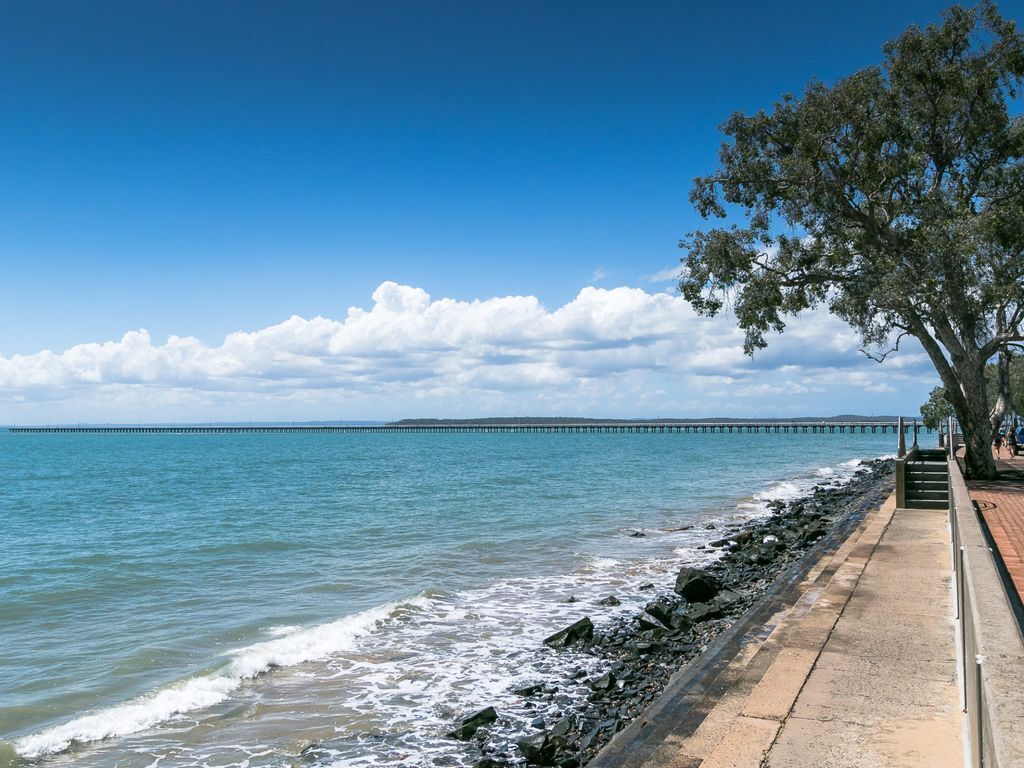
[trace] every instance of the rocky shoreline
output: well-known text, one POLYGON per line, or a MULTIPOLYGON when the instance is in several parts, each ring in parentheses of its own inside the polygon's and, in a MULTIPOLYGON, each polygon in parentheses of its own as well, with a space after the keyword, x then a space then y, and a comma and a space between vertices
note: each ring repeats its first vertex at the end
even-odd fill
MULTIPOLYGON (((770 516, 750 523, 724 528, 721 536, 702 547, 721 551, 720 559, 702 569, 681 567, 672 592, 655 592, 654 584, 641 587, 651 590, 651 599, 641 613, 623 617, 598 631, 586 616, 543 641, 560 653, 579 655, 579 671, 564 680, 526 686, 515 691, 519 702, 512 713, 488 707, 454 724, 448 738, 474 743, 479 752, 476 768, 527 765, 577 767, 587 764, 614 735, 644 711, 657 698, 673 674, 702 653, 710 641, 733 625, 771 586, 775 579, 804 557, 824 537, 840 523, 882 503, 894 485, 894 460, 867 461, 849 482, 837 487, 816 486, 811 494, 791 502, 769 501, 770 516), (569 696, 566 691, 578 691, 583 686, 590 690, 587 696, 569 696), (527 722, 532 732, 502 726, 527 722)), ((614 605, 619 598, 610 594, 601 602, 614 605)))

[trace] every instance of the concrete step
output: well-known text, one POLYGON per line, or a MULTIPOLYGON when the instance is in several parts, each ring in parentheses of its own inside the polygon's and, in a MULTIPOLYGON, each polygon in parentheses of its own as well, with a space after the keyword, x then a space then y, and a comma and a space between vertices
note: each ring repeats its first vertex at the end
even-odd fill
POLYGON ((912 491, 908 488, 906 494, 907 507, 913 507, 913 502, 921 500, 948 501, 948 491, 944 490, 918 490, 912 491))
POLYGON ((944 501, 938 500, 926 500, 922 499, 916 500, 906 499, 906 509, 938 509, 947 510, 949 506, 948 500, 944 501))
POLYGON ((948 478, 948 472, 944 471, 937 471, 933 469, 913 467, 908 465, 906 469, 906 476, 911 477, 915 476, 924 479, 942 479, 944 480, 948 478))
POLYGON ((910 477, 906 479, 906 487, 908 494, 912 490, 935 490, 948 491, 948 479, 944 478, 940 479, 927 479, 910 477))
POLYGON ((923 465, 906 464, 906 478, 917 477, 924 479, 948 478, 948 473, 944 467, 937 469, 932 466, 923 465))

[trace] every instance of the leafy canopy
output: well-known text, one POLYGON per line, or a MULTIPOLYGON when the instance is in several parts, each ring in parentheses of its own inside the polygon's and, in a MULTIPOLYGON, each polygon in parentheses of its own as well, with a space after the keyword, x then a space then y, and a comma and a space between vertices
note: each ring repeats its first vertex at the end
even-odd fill
POLYGON ((910 29, 885 46, 883 65, 866 68, 832 85, 812 81, 799 99, 787 94, 768 112, 732 115, 721 128, 729 139, 721 148, 719 172, 695 180, 690 199, 704 218, 726 216, 728 210, 743 209, 745 224, 691 233, 680 244, 685 251, 680 291, 702 314, 716 314, 728 300, 746 334, 745 352, 764 347, 766 332, 784 330, 783 317, 822 303, 860 332, 865 346, 878 349, 894 336, 908 333, 921 339, 933 362, 956 366, 958 354, 980 365, 1008 340, 1021 339, 1024 257, 1024 120, 1009 111, 1024 77, 1024 42, 1012 22, 1002 18, 990 2, 973 9, 950 8, 941 25, 910 29))
POLYGON ((937 430, 947 418, 954 415, 954 411, 946 397, 946 390, 942 387, 934 387, 930 393, 928 401, 920 406, 920 410, 924 426, 929 429, 937 430))

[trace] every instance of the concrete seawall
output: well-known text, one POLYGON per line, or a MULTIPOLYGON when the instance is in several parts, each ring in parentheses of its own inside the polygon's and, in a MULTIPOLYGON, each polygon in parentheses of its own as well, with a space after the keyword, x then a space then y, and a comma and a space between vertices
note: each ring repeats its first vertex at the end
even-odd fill
POLYGON ((682 671, 648 713, 619 734, 591 765, 600 768, 709 768, 771 766, 786 768, 838 766, 963 766, 962 721, 957 673, 957 651, 950 539, 946 514, 940 510, 896 510, 893 497, 885 505, 869 514, 836 551, 822 559, 800 583, 790 588, 772 616, 745 631, 728 663, 682 671))
POLYGON ((925 766, 1024 768, 1024 637, 1019 616, 1020 563, 1003 561, 1002 555, 1018 557, 1004 529, 995 543, 971 495, 1013 512, 1023 505, 1024 482, 1006 479, 969 488, 955 459, 949 459, 950 495, 948 509, 897 509, 895 495, 863 521, 836 550, 826 555, 798 584, 789 585, 735 628, 735 633, 675 676, 662 697, 639 719, 622 731, 590 765, 596 768, 892 768, 925 766))

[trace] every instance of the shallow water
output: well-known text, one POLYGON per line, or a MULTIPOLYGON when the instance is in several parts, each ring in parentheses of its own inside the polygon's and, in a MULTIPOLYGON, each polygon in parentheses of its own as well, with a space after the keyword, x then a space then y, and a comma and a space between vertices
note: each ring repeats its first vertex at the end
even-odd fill
POLYGON ((647 581, 667 585, 674 567, 709 556, 694 548, 715 534, 704 526, 761 514, 766 497, 798 495, 816 483, 849 477, 858 459, 893 453, 892 435, 542 434, 436 434, 36 435, 0 433, 0 743, 0 764, 163 766, 294 765, 306 744, 322 742, 335 765, 464 764, 471 753, 442 735, 458 716, 476 707, 508 701, 516 684, 555 677, 567 659, 540 646, 543 636, 584 614, 604 623, 650 599, 636 588, 647 581), (599 607, 597 599, 619 594, 621 607, 599 607))

